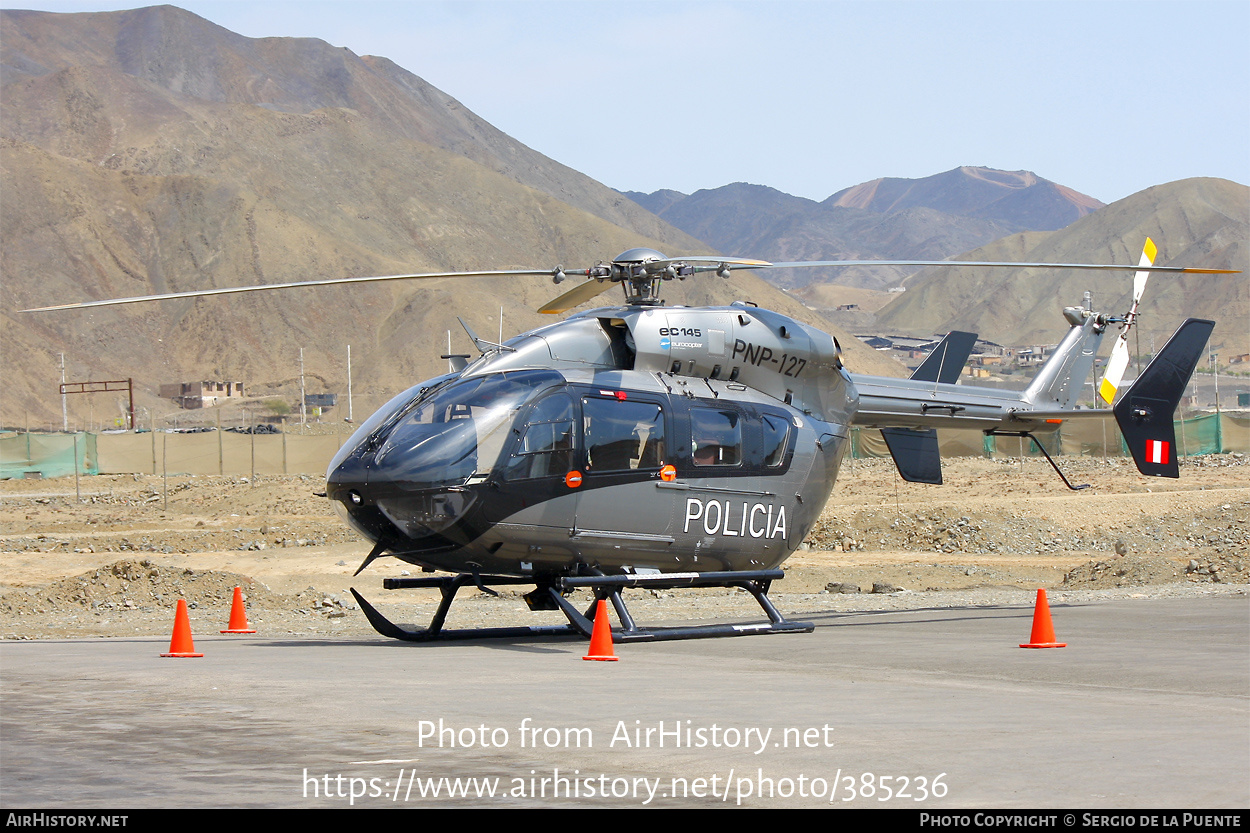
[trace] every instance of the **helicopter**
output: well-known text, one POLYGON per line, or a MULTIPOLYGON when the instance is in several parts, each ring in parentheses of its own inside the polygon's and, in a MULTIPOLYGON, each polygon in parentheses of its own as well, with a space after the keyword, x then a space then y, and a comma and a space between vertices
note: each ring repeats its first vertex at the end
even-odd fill
MULTIPOLYGON (((855 427, 880 428, 901 477, 911 482, 942 483, 936 429, 957 427, 1036 440, 1066 419, 1115 417, 1139 471, 1148 476, 1178 477, 1172 416, 1215 323, 1205 319, 1187 319, 1129 388, 1116 398, 1127 362, 1127 339, 1149 271, 1219 273, 1231 270, 1152 266, 1157 252, 1149 240, 1138 265, 973 262, 960 265, 1137 271, 1132 311, 1120 317, 1097 312, 1088 303, 1063 309, 1069 332, 1026 389, 1014 392, 956 383, 977 335, 952 331, 907 380, 848 372, 837 339, 817 328, 741 300, 722 307, 665 306, 662 284, 708 272, 726 278, 732 270, 861 265, 949 266, 949 261, 817 261, 785 263, 713 255, 670 258, 650 248, 635 248, 585 269, 510 270, 344 278, 163 294, 44 307, 33 312, 330 284, 472 276, 547 275, 557 284, 580 273, 584 280, 539 310, 558 315, 621 285, 624 303, 586 311, 497 343, 482 339, 460 320, 480 355, 445 355, 451 371, 398 394, 361 425, 328 464, 325 495, 343 520, 374 545, 355 573, 389 555, 431 574, 383 579, 385 589, 439 588, 442 600, 428 627, 393 624, 352 587, 362 611, 379 634, 407 641, 593 633, 592 609, 580 611, 568 598, 579 587, 611 601, 619 622, 617 641, 645 641, 813 631, 813 624, 786 619, 768 599, 769 589, 824 509, 855 427), (640 628, 621 596, 625 588, 667 589, 702 586, 737 587, 752 593, 768 622, 640 628), (443 625, 459 589, 470 586, 489 594, 513 584, 535 588, 523 597, 532 610, 561 611, 567 625, 446 631, 443 625), (1105 333, 1116 324, 1121 328, 1100 392, 1112 410, 1078 409, 1075 405, 1105 333)), ((1066 485, 1073 486, 1037 442, 1066 485)))

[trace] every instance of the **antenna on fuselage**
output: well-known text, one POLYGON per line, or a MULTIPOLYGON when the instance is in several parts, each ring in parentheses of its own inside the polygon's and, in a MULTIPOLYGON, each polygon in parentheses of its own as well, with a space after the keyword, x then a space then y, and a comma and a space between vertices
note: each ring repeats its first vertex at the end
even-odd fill
MULTIPOLYGON (((457 317, 457 319, 482 355, 494 351, 504 351, 515 352, 514 348, 508 347, 500 343, 496 343, 490 342, 479 337, 467 322, 463 318, 457 317)), ((502 320, 500 327, 502 332, 502 320)))

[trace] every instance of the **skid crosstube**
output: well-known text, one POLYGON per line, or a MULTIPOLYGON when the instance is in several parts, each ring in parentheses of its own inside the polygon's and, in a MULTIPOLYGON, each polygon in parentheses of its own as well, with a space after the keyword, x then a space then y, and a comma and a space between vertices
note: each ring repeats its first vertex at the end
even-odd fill
POLYGON ((781 570, 598 576, 555 577, 546 582, 515 576, 483 576, 465 573, 452 576, 410 577, 384 579, 384 589, 439 588, 443 598, 429 626, 423 629, 395 624, 384 617, 352 587, 351 591, 373 628, 384 636, 405 641, 419 642, 450 639, 521 638, 540 636, 578 636, 589 638, 593 630, 594 603, 588 611, 580 611, 565 598, 566 592, 583 587, 592 588, 596 598, 610 600, 620 623, 613 631, 613 640, 619 642, 654 641, 743 636, 773 633, 811 633, 814 629, 814 624, 786 620, 766 596, 772 581, 785 576, 781 570), (642 628, 636 625, 621 595, 624 588, 668 589, 705 586, 739 587, 751 593, 768 618, 769 622, 750 624, 722 624, 642 628), (519 585, 537 585, 529 598, 531 606, 540 609, 560 609, 569 621, 569 625, 557 626, 444 630, 442 625, 460 587, 473 586, 489 591, 489 585, 519 585))

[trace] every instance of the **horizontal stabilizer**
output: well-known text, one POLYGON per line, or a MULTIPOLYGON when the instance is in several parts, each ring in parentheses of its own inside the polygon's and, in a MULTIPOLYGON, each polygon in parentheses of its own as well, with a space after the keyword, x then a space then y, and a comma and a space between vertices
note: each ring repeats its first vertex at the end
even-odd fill
POLYGON ((1176 408, 1213 330, 1214 322, 1201 319, 1187 319, 1114 407, 1114 415, 1139 471, 1147 476, 1179 477, 1173 419, 1176 408))
MULTIPOLYGON (((914 429, 887 427, 880 430, 901 477, 906 481, 933 484, 942 484, 941 458, 935 429, 914 429)), ((977 334, 959 331, 950 331, 911 375, 912 380, 950 384, 956 384, 977 339, 977 334)))
POLYGON ((903 479, 909 482, 939 484, 943 482, 942 477, 941 462, 936 429, 921 429, 891 428, 887 427, 880 430, 898 470, 903 479))

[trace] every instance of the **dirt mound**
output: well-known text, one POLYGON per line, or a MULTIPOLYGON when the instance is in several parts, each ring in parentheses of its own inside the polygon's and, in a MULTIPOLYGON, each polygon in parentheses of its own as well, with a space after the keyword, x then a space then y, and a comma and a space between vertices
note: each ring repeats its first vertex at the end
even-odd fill
POLYGON ((350 597, 309 588, 293 594, 278 593, 247 575, 221 570, 200 570, 162 565, 147 559, 119 561, 36 588, 16 590, 0 596, 0 620, 6 629, 3 639, 138 635, 163 635, 169 631, 178 599, 186 599, 195 631, 211 634, 228 622, 235 587, 241 587, 249 624, 256 628, 262 624, 269 633, 334 630, 355 606, 350 597))
POLYGON ((36 615, 71 608, 93 610, 133 609, 142 611, 174 607, 180 598, 186 599, 189 608, 230 606, 235 586, 244 588, 245 601, 270 605, 287 601, 247 576, 224 571, 202 571, 158 565, 147 559, 140 561, 122 560, 86 573, 56 581, 42 588, 8 593, 0 598, 0 616, 36 615))
POLYGON ((1097 552, 1201 557, 1209 553, 1250 557, 1250 503, 1244 490, 1250 458, 1234 453, 1187 460, 1184 479, 1171 484, 1138 476, 1129 462, 1066 457, 1062 464, 1071 478, 1094 484, 1087 492, 1070 492, 1038 461, 959 459, 944 461, 945 486, 899 483, 891 460, 857 460, 843 475, 826 509, 804 539, 812 549, 842 552, 887 551, 1013 555, 1055 555, 1097 552))
POLYGON ((869 550, 989 554, 1052 554, 1125 549, 1140 553, 1173 553, 1184 549, 1209 548, 1234 551, 1244 555, 1249 547, 1245 516, 1250 509, 1250 501, 1238 500, 1227 502, 1225 496, 1195 494, 1171 507, 1148 506, 1135 518, 1109 520, 1096 512, 1070 514, 1060 511, 1040 515, 1035 508, 995 507, 979 511, 966 506, 930 505, 918 511, 902 511, 891 505, 827 511, 807 535, 806 542, 811 548, 847 552, 869 550))
POLYGON ((1070 570, 1064 577, 1062 584, 1064 589, 1097 589, 1157 585, 1183 581, 1199 583, 1247 583, 1246 562, 1245 557, 1227 555, 1199 560, 1169 559, 1127 555, 1106 560, 1093 561, 1070 570))

